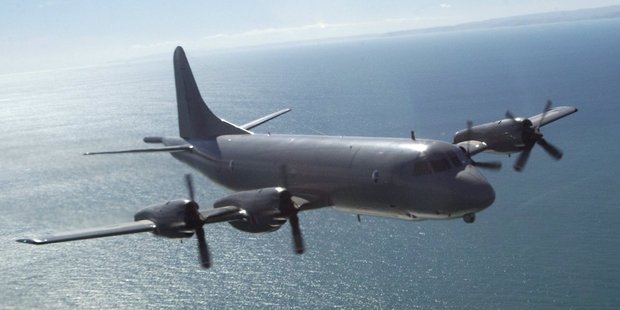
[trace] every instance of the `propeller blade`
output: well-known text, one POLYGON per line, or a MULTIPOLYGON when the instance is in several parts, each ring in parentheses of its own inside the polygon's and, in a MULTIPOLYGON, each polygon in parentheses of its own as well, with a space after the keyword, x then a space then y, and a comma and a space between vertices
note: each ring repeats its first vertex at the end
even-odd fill
POLYGON ((185 178, 187 190, 188 190, 189 196, 192 201, 194 201, 194 190, 192 176, 191 174, 185 174, 185 178))
POLYGON ((544 138, 540 138, 537 142, 550 156, 556 160, 560 160, 563 156, 563 152, 559 149, 546 141, 544 138))
POLYGON ((472 160, 472 165, 476 166, 475 167, 492 170, 500 170, 502 166, 502 163, 498 161, 486 162, 477 162, 472 160))
MULTIPOLYGON (((202 216, 198 211, 199 207, 193 200, 185 204, 185 211, 184 219, 186 227, 194 230, 198 241, 198 245, 201 265, 204 268, 208 268, 211 266, 211 262, 203 228, 205 220, 202 216)), ((186 177, 187 184, 190 191, 190 195, 192 195, 191 176, 188 174, 186 177)))
POLYGON ((304 242, 300 228, 299 221, 297 214, 292 214, 289 218, 292 230, 293 240, 294 249, 296 254, 303 254, 305 250, 304 242))
POLYGON ((469 120, 466 123, 467 129, 466 134, 466 138, 468 142, 467 143, 467 147, 468 151, 470 149, 470 145, 472 138, 471 132, 473 125, 473 121, 469 120))
MULTIPOLYGON (((539 124, 543 124, 543 122, 547 113, 547 112, 551 110, 552 103, 551 100, 547 100, 547 101, 544 108, 539 124)), ((539 125, 537 128, 538 128, 541 126, 539 125)))
POLYGON ((531 151, 534 145, 533 143, 529 145, 521 152, 521 153, 518 158, 513 167, 517 171, 522 171, 526 164, 529 157, 531 151))
POLYGON ((211 266, 211 262, 208 247, 207 245, 204 231, 202 227, 197 227, 195 230, 196 236, 197 236, 199 252, 201 265, 205 269, 210 267, 211 266))

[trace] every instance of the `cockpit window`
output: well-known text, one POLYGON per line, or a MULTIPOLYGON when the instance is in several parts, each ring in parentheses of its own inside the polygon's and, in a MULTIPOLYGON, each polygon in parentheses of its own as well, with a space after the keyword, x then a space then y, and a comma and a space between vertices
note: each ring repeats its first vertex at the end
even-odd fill
POLYGON ((450 157, 450 161, 451 161, 454 167, 459 167, 463 165, 463 162, 455 155, 454 155, 450 157))
POLYGON ((437 173, 449 170, 453 168, 459 169, 467 164, 465 156, 462 153, 450 151, 452 152, 430 154, 430 156, 421 156, 415 161, 413 169, 413 175, 425 175, 433 173, 437 173))
POLYGON ((431 165, 434 172, 439 172, 444 171, 450 169, 450 164, 446 158, 439 158, 441 159, 431 160, 431 165))
POLYGON ((430 167, 426 161, 419 161, 414 164, 414 175, 424 175, 429 174, 432 172, 430 167))

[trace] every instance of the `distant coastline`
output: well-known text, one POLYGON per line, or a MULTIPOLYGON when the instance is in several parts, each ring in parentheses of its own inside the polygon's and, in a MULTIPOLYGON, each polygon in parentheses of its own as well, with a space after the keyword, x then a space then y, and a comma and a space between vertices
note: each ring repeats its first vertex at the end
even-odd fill
POLYGON ((589 20, 608 19, 620 18, 620 5, 595 8, 564 11, 558 11, 523 15, 491 19, 476 22, 472 22, 448 26, 443 26, 408 30, 385 33, 383 36, 395 36, 424 33, 446 32, 492 28, 507 27, 515 27, 533 25, 560 23, 589 20))
POLYGON ((444 33, 461 31, 516 27, 561 23, 566 23, 580 21, 610 19, 620 18, 620 5, 585 9, 556 11, 523 15, 497 18, 480 21, 444 26, 406 30, 391 32, 371 34, 363 34, 350 36, 322 38, 318 39, 304 40, 262 44, 233 47, 217 49, 217 51, 223 51, 245 49, 254 49, 321 44, 326 44, 346 41, 367 40, 421 34, 444 33))

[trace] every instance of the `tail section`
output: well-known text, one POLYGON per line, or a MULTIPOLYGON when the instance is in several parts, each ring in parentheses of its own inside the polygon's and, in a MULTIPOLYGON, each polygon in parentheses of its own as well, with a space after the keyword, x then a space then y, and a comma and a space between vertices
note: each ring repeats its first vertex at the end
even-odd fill
POLYGON ((217 117, 207 106, 200 95, 199 91, 183 49, 179 45, 174 52, 174 67, 177 101, 178 117, 180 136, 187 139, 196 138, 201 138, 203 139, 232 134, 249 134, 250 132, 217 117))

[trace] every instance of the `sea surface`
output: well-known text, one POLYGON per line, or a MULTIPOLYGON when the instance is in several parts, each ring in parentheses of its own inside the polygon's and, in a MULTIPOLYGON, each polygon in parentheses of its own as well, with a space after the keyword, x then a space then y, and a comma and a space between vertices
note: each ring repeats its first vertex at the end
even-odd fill
POLYGON ((151 204, 187 196, 182 175, 194 172, 198 200, 205 209, 228 192, 165 154, 135 154, 85 157, 84 152, 144 147, 141 138, 151 135, 178 136, 171 49, 169 56, 84 68, 0 75, 0 308, 5 309, 193 309, 293 308, 400 309, 568 309, 573 308, 616 309, 620 308, 620 181, 620 20, 608 20, 319 43, 219 52, 186 51, 203 96, 217 115, 238 125, 285 107, 294 111, 255 129, 259 132, 338 135, 408 137, 413 129, 418 137, 451 141, 453 134, 471 120, 476 124, 501 119, 508 108, 514 114, 525 117, 540 113, 546 101, 578 107, 579 112, 543 128, 546 139, 564 151, 564 159, 556 162, 536 146, 523 174, 511 170, 515 157, 480 154, 479 160, 500 159, 505 167, 499 172, 483 172, 496 189, 497 200, 470 225, 460 220, 412 222, 362 216, 360 224, 354 216, 326 208, 299 215, 308 251, 300 257, 292 253, 289 225, 274 233, 254 235, 238 231, 226 224, 204 226, 215 266, 207 270, 199 269, 195 239, 169 240, 141 234, 42 246, 14 243, 16 238, 130 221, 136 211, 151 204))

